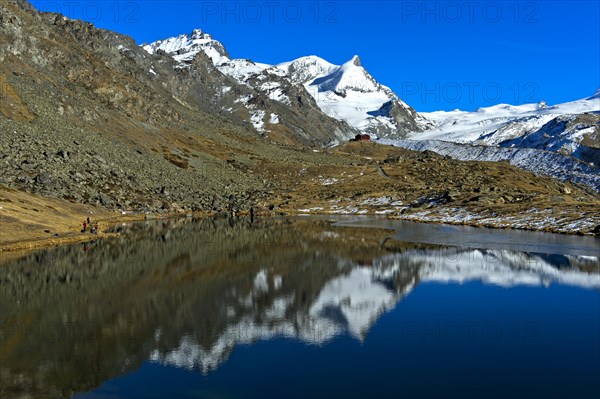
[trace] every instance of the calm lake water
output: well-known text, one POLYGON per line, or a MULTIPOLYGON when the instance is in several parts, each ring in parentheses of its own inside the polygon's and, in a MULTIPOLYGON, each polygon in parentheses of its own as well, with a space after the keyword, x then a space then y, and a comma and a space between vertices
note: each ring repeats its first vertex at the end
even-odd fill
POLYGON ((5 398, 357 398, 377 397, 436 398, 600 398, 600 239, 410 223, 368 219, 293 219, 245 220, 160 221, 120 226, 121 237, 59 248, 4 261, 0 268, 0 397, 5 398))

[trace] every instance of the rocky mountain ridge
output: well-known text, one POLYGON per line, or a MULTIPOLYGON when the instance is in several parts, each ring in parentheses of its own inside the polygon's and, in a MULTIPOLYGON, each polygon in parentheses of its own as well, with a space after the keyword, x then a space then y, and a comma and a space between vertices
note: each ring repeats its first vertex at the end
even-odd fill
MULTIPOLYGON (((359 57, 355 56, 341 66, 334 65, 316 56, 309 56, 276 65, 258 63, 245 59, 231 59, 224 46, 202 30, 197 29, 191 33, 142 45, 145 50, 151 54, 162 52, 172 55, 178 69, 187 69, 198 54, 202 53, 209 57, 216 68, 244 85, 254 88, 274 100, 289 106, 293 104, 293 96, 289 95, 289 91, 305 89, 324 113, 337 120, 347 123, 354 128, 377 137, 400 138, 407 133, 421 130, 420 126, 426 121, 387 87, 380 84, 363 67, 359 57)), ((345 135, 337 136, 338 142, 349 139, 352 132, 348 131, 345 135)), ((256 119, 265 124, 267 114, 263 111, 256 119)), ((257 131, 263 131, 261 123, 253 123, 257 131)), ((237 102, 245 102, 244 97, 240 97, 237 102)), ((248 108, 253 111, 251 104, 248 108)))

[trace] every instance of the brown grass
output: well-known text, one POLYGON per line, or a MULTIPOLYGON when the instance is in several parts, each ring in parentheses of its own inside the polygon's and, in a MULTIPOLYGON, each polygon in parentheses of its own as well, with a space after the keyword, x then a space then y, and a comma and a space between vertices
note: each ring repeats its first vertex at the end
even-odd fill
MULTIPOLYGON (((92 223, 98 223, 101 231, 111 223, 125 219, 125 216, 99 208, 72 203, 65 200, 42 197, 23 192, 0 187, 0 255, 6 258, 8 252, 33 249, 70 243, 87 241, 106 236, 105 232, 95 235, 87 233, 81 233, 83 221, 90 215, 92 223)), ((139 214, 127 217, 131 219, 140 219, 139 214)))
POLYGON ((5 75, 0 74, 0 113, 10 119, 21 122, 28 122, 33 120, 35 116, 34 115, 20 97, 14 87, 10 84, 5 75))

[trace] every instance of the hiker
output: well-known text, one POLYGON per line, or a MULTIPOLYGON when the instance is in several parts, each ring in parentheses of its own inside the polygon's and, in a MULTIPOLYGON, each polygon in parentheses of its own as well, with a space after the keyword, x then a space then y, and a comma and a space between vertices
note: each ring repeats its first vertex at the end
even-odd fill
POLYGON ((87 224, 85 220, 83 223, 83 228, 82 232, 85 233, 87 229, 87 224))
POLYGON ((87 218, 87 224, 91 226, 91 221, 89 215, 87 218))

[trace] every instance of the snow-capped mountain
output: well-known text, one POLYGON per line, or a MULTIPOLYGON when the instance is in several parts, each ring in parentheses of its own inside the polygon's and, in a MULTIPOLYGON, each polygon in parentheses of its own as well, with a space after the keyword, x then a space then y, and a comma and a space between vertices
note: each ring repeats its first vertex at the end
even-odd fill
POLYGON ((199 52, 203 52, 216 64, 220 64, 223 59, 229 60, 229 55, 221 43, 213 39, 210 35, 205 33, 201 30, 195 30, 189 35, 183 35, 155 42, 150 45, 144 45, 143 48, 152 55, 158 51, 162 51, 173 56, 176 61, 180 63, 192 60, 199 52))
POLYGON ((222 85, 222 102, 219 106, 231 113, 246 115, 245 119, 256 131, 267 136, 277 131, 280 137, 298 136, 302 142, 329 146, 342 143, 361 131, 381 139, 380 142, 418 151, 431 150, 460 160, 507 161, 523 169, 562 180, 584 184, 599 192, 600 182, 598 167, 600 163, 600 90, 591 97, 562 104, 550 106, 543 102, 516 106, 504 104, 481 108, 474 112, 456 111, 441 111, 418 114, 396 96, 393 91, 377 82, 364 68, 359 57, 355 56, 342 65, 335 65, 315 55, 308 56, 275 65, 263 64, 244 59, 232 59, 222 44, 201 30, 142 46, 149 53, 164 52, 173 58, 175 68, 185 73, 193 69, 201 58, 228 79, 227 84, 221 79, 216 82, 222 85))
POLYGON ((284 72, 269 65, 256 63, 245 59, 231 59, 223 45, 201 30, 195 30, 190 34, 162 40, 141 47, 155 58, 165 55, 171 57, 173 61, 172 67, 187 87, 188 94, 197 101, 210 102, 206 105, 233 120, 239 120, 267 139, 288 144, 332 146, 355 136, 359 131, 342 121, 332 118, 321 111, 316 102, 302 85, 294 84, 286 78, 284 72), (206 93, 206 86, 211 86, 212 93, 206 93))
POLYGON ((366 70, 362 65, 359 57, 355 56, 347 62, 340 66, 334 65, 318 57, 312 56, 281 64, 277 66, 284 70, 293 82, 303 84, 311 95, 315 98, 320 108, 327 114, 337 119, 344 120, 361 131, 377 137, 402 137, 408 131, 420 130, 418 121, 423 119, 410 107, 402 101, 398 97, 391 89, 378 83, 366 70))
POLYGON ((433 124, 433 128, 423 132, 411 133, 408 138, 414 140, 438 140, 458 143, 493 146, 542 149, 576 157, 587 162, 598 164, 599 157, 597 153, 600 146, 600 90, 592 96, 581 100, 550 106, 544 102, 517 106, 502 104, 479 109, 473 113, 457 110, 448 112, 440 111, 420 114, 433 124))
POLYGON ((410 133, 406 139, 398 140, 388 139, 380 140, 381 144, 392 145, 415 151, 431 151, 463 161, 506 161, 517 167, 537 174, 582 184, 600 193, 600 89, 592 97, 548 107, 545 102, 516 106, 504 104, 479 109, 475 112, 455 111, 440 111, 420 114, 431 124, 425 131, 410 133))
MULTIPOLYGON (((295 94, 301 87, 309 94, 323 113, 339 121, 345 122, 356 130, 348 130, 345 135, 338 135, 339 141, 350 138, 358 131, 371 134, 376 137, 385 137, 400 138, 410 131, 420 131, 424 119, 398 97, 391 89, 379 83, 366 71, 357 55, 341 66, 332 64, 316 56, 303 57, 296 60, 275 65, 261 64, 245 59, 231 59, 222 44, 200 30, 196 30, 188 34, 143 45, 144 49, 152 55, 160 51, 170 54, 177 63, 176 67, 180 69, 189 68, 195 57, 201 52, 208 56, 218 70, 241 84, 254 89, 271 99, 288 106, 298 100, 295 94)), ((266 115, 254 113, 254 120, 262 120, 266 115)), ((259 123, 252 123, 259 132, 264 132, 259 123)), ((239 101, 244 102, 248 100, 240 97, 239 101)))
MULTIPOLYGON (((468 112, 458 110, 418 113, 404 102, 389 88, 376 81, 363 66, 359 57, 355 56, 342 65, 335 65, 317 56, 308 56, 275 65, 264 64, 245 59, 232 59, 222 44, 200 29, 191 33, 143 45, 144 49, 152 55, 160 51, 171 55, 178 69, 190 68, 199 53, 204 53, 219 71, 243 86, 256 91, 271 100, 288 107, 304 107, 304 101, 298 93, 309 94, 317 108, 328 116, 354 129, 339 129, 330 145, 345 141, 358 131, 370 134, 375 137, 396 139, 406 137, 412 140, 437 140, 463 144, 541 149, 573 156, 590 163, 598 164, 600 160, 600 97, 600 90, 589 98, 552 106, 543 102, 516 106, 501 104, 468 112)), ((249 114, 248 120, 259 133, 266 133, 274 121, 285 123, 287 118, 258 105, 247 93, 240 93, 235 102, 245 104, 249 114)))

